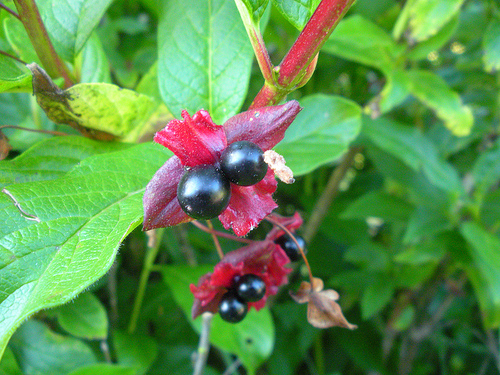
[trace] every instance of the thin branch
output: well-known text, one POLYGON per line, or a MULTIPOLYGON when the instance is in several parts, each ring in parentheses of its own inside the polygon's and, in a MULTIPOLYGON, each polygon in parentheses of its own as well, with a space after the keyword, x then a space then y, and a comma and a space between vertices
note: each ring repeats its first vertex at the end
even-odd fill
POLYGON ((10 128, 15 129, 32 132, 40 133, 49 134, 57 136, 69 136, 69 134, 61 132, 56 131, 52 131, 40 129, 34 129, 22 127, 14 125, 2 125, 1 127, 0 125, 0 130, 6 128, 10 128))
POLYGON ((195 220, 190 222, 192 223, 192 224, 201 230, 207 233, 217 235, 218 237, 222 237, 228 239, 229 239, 243 243, 250 244, 254 242, 253 240, 242 238, 226 233, 211 229, 206 226, 195 220))
POLYGON ((4 9, 5 10, 9 13, 15 17, 20 20, 20 16, 15 12, 1 2, 0 3, 0 8, 4 9))
POLYGON ((339 186, 346 173, 353 163, 354 157, 359 151, 359 149, 353 147, 348 152, 342 161, 334 170, 328 182, 326 187, 317 201, 315 206, 305 228, 303 236, 306 242, 310 243, 313 238, 316 234, 320 226, 320 225, 327 213, 334 197, 337 195, 339 186))
POLYGON ((222 375, 230 375, 234 373, 241 365, 242 364, 239 358, 237 358, 231 365, 227 367, 227 368, 222 375))
POLYGON ((210 220, 207 220, 207 225, 211 232, 211 236, 215 246, 220 259, 224 258, 224 254, 220 245, 220 243, 217 237, 213 231, 213 226, 210 220))
POLYGON ((309 274, 311 285, 314 285, 314 280, 311 269, 306 256, 302 247, 298 242, 293 234, 283 225, 277 221, 271 216, 267 216, 266 219, 268 221, 274 225, 278 226, 281 229, 292 239, 299 250, 303 259, 309 274))
POLYGON ((147 250, 143 266, 140 277, 139 285, 135 299, 131 316, 128 328, 128 333, 132 334, 135 331, 147 285, 148 280, 158 252, 160 247, 161 241, 165 228, 161 228, 146 232, 148 239, 147 250))
POLYGON ((0 49, 0 54, 12 59, 13 59, 23 64, 23 65, 27 65, 25 64, 27 63, 17 57, 10 54, 4 51, 1 51, 0 49))
POLYGON ((209 337, 211 325, 213 314, 209 312, 202 313, 202 329, 199 342, 194 369, 193 375, 202 375, 207 359, 209 351, 210 346, 209 337))
POLYGON ((32 44, 45 69, 51 77, 63 77, 66 89, 74 84, 74 83, 68 68, 64 62, 57 53, 49 37, 40 15, 36 4, 34 0, 14 0, 18 12, 21 20, 26 30, 32 44))

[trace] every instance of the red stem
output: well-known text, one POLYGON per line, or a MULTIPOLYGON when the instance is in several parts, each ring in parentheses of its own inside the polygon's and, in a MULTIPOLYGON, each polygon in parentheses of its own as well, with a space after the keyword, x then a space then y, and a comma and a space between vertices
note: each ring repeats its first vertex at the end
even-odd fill
POLYGON ((304 70, 312 61, 323 45, 329 37, 338 23, 349 9, 355 0, 322 0, 318 7, 285 57, 280 65, 280 72, 278 82, 280 86, 288 87, 304 70))

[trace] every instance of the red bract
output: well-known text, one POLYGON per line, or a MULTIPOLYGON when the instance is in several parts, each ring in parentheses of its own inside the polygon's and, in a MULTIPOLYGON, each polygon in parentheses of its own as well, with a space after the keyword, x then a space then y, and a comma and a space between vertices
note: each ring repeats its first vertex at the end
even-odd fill
MULTIPOLYGON (((162 130, 155 135, 154 141, 170 149, 175 154, 156 173, 147 186, 143 199, 144 207, 144 218, 143 229, 147 230, 175 225, 193 220, 181 208, 177 199, 177 186, 184 171, 184 167, 190 167, 206 164, 218 164, 221 152, 231 143, 244 140, 255 143, 264 151, 269 150, 283 139, 285 131, 301 109, 297 101, 291 101, 283 105, 261 108, 244 112, 232 117, 221 126, 214 124, 208 112, 201 110, 191 117, 186 110, 182 112, 183 120, 174 119, 162 130)), ((226 229, 232 228, 239 237, 245 235, 278 206, 271 197, 278 185, 270 168, 263 180, 252 186, 238 186, 231 183, 231 198, 228 206, 218 217, 226 229)))
MULTIPOLYGON (((253 306, 258 310, 264 307, 268 296, 276 294, 280 286, 288 282, 287 275, 292 270, 284 266, 290 263, 289 258, 280 246, 273 241, 285 232, 275 226, 268 234, 264 241, 258 241, 234 251, 227 253, 215 267, 213 272, 201 277, 197 286, 192 284, 190 288, 195 298, 192 310, 193 319, 204 312, 216 313, 222 296, 231 288, 235 276, 242 276, 246 274, 254 274, 262 278, 266 285, 266 293, 263 299, 257 302, 249 303, 249 307, 253 306)), ((272 219, 285 227, 292 232, 301 226, 303 221, 299 214, 295 213, 293 217, 284 217, 273 214, 272 219)))
POLYGON ((280 285, 288 283, 287 274, 292 270, 285 267, 290 261, 280 246, 269 240, 259 241, 234 251, 227 253, 224 257, 215 267, 213 273, 207 274, 200 278, 198 286, 191 284, 190 289, 195 298, 192 310, 192 315, 193 319, 204 312, 208 312, 217 313, 221 298, 233 284, 234 276, 242 276, 246 274, 253 274, 258 276, 263 280, 266 285, 266 294, 259 302, 248 302, 249 308, 253 306, 258 310, 264 307, 268 296, 276 294, 280 285))

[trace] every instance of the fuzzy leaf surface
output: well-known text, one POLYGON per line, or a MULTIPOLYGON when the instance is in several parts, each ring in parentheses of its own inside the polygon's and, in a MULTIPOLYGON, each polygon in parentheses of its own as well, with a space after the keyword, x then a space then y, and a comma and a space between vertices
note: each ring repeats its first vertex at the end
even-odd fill
POLYGON ((322 165, 336 160, 346 152, 350 144, 357 136, 361 128, 361 109, 355 102, 339 97, 319 94, 303 98, 300 103, 304 108, 297 116, 285 133, 285 137, 275 148, 276 152, 284 156, 288 167, 290 167, 296 176, 305 174, 312 171, 322 165))
POLYGON ((159 63, 158 67, 160 92, 165 103, 175 117, 179 117, 182 109, 187 109, 191 115, 200 109, 207 109, 215 123, 220 124, 238 112, 246 95, 253 55, 252 49, 242 22, 233 0, 193 0, 189 1, 179 0, 162 0, 163 11, 160 19, 158 36, 159 54, 159 63))
POLYGON ((4 349, 9 338, 17 327, 29 316, 42 309, 59 305, 69 301, 103 275, 112 264, 120 243, 128 233, 142 222, 142 197, 146 185, 154 173, 171 154, 166 149, 150 144, 143 144, 125 150, 87 158, 61 178, 47 181, 37 181, 8 185, 0 196, 0 220, 7 224, 0 226, 0 354, 4 349))

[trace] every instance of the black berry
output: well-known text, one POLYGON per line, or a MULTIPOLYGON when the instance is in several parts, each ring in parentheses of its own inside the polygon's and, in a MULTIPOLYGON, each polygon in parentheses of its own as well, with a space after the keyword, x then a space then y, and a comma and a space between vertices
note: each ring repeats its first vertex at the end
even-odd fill
POLYGON ((232 323, 236 323, 241 321, 246 315, 248 311, 248 307, 247 303, 241 300, 231 291, 230 291, 222 296, 219 306, 219 313, 222 319, 228 322, 232 323))
MULTIPOLYGON (((287 255, 291 261, 298 261, 302 257, 298 247, 296 243, 286 233, 274 241, 276 244, 280 245, 287 255)), ((297 235, 293 235, 302 249, 306 254, 305 246, 305 242, 303 238, 297 235)))
POLYGON ((222 152, 220 160, 221 169, 231 182, 243 186, 248 186, 256 184, 263 179, 267 172, 268 167, 264 160, 262 149, 254 143, 246 141, 240 141, 231 144, 222 152))
POLYGON ((210 219, 216 217, 227 207, 230 197, 230 183, 221 171, 213 165, 201 165, 187 169, 182 176, 177 189, 177 197, 181 207, 186 214, 196 219, 210 219))
POLYGON ((238 296, 241 300, 249 302, 256 302, 262 299, 266 292, 266 286, 263 280, 259 276, 252 274, 245 274, 238 279, 235 284, 235 289, 238 296))

